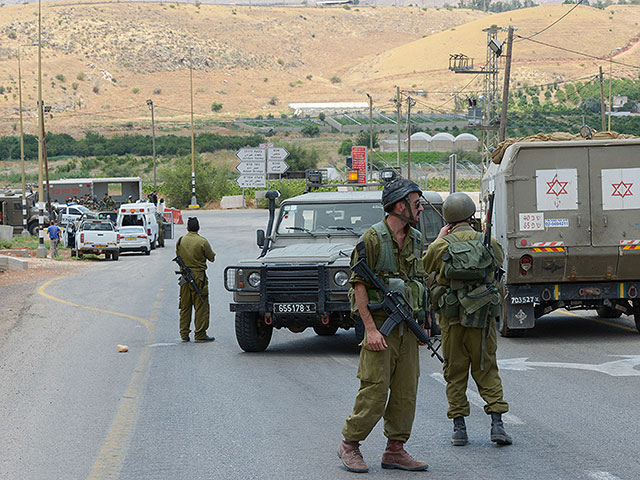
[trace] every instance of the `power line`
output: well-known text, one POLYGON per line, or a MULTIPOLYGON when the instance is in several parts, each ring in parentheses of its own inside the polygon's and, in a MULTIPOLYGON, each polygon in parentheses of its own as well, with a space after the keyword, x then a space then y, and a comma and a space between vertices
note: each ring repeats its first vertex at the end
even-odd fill
POLYGON ((540 34, 552 27, 563 19, 575 10, 579 5, 583 3, 584 0, 579 0, 570 10, 553 22, 546 27, 539 31, 525 38, 521 38, 520 40, 516 40, 516 42, 518 41, 527 40, 531 39, 531 38, 540 34))

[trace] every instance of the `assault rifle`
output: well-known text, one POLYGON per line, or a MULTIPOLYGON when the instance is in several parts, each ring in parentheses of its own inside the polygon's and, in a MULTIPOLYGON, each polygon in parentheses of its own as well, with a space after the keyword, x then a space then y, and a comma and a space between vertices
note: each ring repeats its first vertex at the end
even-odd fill
POLYGON ((178 265, 180 269, 179 271, 175 271, 176 274, 181 275, 181 279, 179 281, 179 285, 181 286, 187 283, 192 285, 196 293, 199 297, 203 304, 207 304, 195 280, 192 275, 190 268, 186 266, 184 262, 180 256, 176 254, 176 257, 171 261, 175 261, 178 265))
POLYGON ((444 360, 438 352, 439 345, 435 347, 429 337, 413 317, 411 311, 412 309, 405 295, 401 292, 390 291, 380 280, 377 276, 371 269, 364 259, 360 259, 351 268, 355 273, 370 283, 383 294, 383 301, 379 304, 369 304, 371 310, 383 309, 389 315, 379 331, 387 337, 395 327, 401 322, 405 322, 407 326, 420 342, 426 345, 432 352, 431 357, 435 356, 440 362, 444 363, 444 360))
POLYGON ((496 269, 496 279, 500 281, 504 273, 504 269, 499 265, 498 265, 493 253, 493 250, 491 246, 491 238, 492 222, 494 201, 495 193, 488 194, 487 208, 487 212, 485 224, 485 233, 483 242, 485 247, 493 259, 497 266, 496 269))

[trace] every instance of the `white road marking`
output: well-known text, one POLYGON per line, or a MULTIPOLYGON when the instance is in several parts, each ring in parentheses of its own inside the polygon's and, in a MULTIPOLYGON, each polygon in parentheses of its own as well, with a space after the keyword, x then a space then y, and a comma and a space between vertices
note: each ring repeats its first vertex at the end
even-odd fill
MULTIPOLYGON (((466 393, 468 398, 469 402, 479 408, 483 409, 485 404, 484 400, 482 398, 479 393, 475 391, 468 388, 466 393)), ((524 425, 524 422, 516 416, 510 413, 505 413, 502 417, 505 424, 520 425, 524 425)), ((432 373, 430 376, 438 382, 445 386, 446 386, 446 381, 441 373, 432 373)))
POLYGON ((589 476, 595 480, 621 480, 620 478, 608 472, 604 471, 594 471, 590 472, 587 472, 589 476))
POLYGON ((617 377, 624 376, 640 376, 640 365, 640 355, 616 355, 614 356, 622 359, 597 365, 593 364, 570 363, 552 362, 542 362, 528 361, 527 357, 499 360, 498 363, 499 369, 504 370, 524 371, 531 370, 535 367, 565 368, 572 369, 588 370, 598 372, 617 377))
POLYGON ((155 344, 150 344, 149 347, 159 347, 170 346, 174 346, 178 344, 176 343, 153 343, 155 344))

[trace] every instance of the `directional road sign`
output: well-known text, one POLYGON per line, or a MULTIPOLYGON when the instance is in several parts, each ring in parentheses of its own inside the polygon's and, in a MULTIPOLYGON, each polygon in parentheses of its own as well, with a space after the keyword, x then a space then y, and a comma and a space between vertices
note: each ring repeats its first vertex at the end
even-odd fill
POLYGON ((239 173, 244 174, 260 174, 264 175, 265 171, 265 161, 241 161, 236 167, 239 173))
POLYGON ((262 188, 266 187, 266 180, 264 174, 254 175, 244 174, 237 177, 236 181, 240 187, 245 188, 262 188))
POLYGON ((265 155, 267 151, 263 148, 241 148, 237 153, 236 151, 236 156, 242 161, 260 161, 264 162, 266 158, 265 155))
POLYGON ((281 147, 276 147, 274 148, 269 148, 268 151, 268 159, 273 161, 280 160, 284 161, 289 155, 289 152, 285 149, 281 147))
POLYGON ((281 174, 285 172, 288 168, 288 164, 281 160, 273 161, 269 158, 267 162, 267 173, 272 174, 281 174))

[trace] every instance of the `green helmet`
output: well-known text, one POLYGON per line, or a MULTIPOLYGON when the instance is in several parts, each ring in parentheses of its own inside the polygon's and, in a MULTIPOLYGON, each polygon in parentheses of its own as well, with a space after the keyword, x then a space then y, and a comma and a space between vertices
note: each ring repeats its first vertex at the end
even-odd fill
POLYGON ((457 192, 449 195, 445 200, 443 204, 443 214, 444 218, 447 223, 454 223, 463 221, 468 219, 474 215, 476 210, 475 202, 466 194, 461 192, 457 192))
POLYGON ((385 211, 390 211, 393 205, 407 197, 411 193, 415 192, 421 195, 422 191, 416 183, 407 179, 400 178, 387 183, 384 187, 382 195, 382 203, 385 211))

